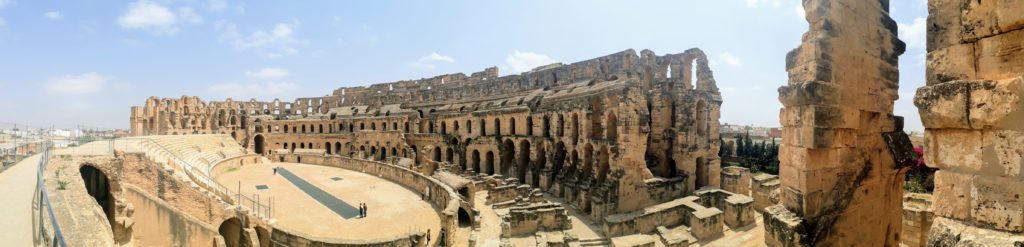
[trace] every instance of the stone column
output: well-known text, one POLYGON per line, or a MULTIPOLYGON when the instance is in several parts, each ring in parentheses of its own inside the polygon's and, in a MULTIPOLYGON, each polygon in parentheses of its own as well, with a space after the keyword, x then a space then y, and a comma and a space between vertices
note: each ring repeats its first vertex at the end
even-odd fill
POLYGON ((929 1, 926 86, 919 88, 914 101, 925 127, 925 159, 928 166, 940 169, 935 175, 935 188, 932 206, 935 218, 930 231, 927 246, 975 245, 984 246, 1024 246, 1024 172, 1022 166, 1024 147, 1024 86, 1021 76, 1024 72, 1024 7, 1020 1, 1008 0, 980 1, 956 0, 929 1))
POLYGON ((799 47, 787 54, 788 85, 779 88, 779 98, 784 107, 779 114, 783 129, 783 142, 780 148, 780 204, 768 207, 764 213, 765 241, 768 246, 898 246, 901 227, 902 176, 883 138, 883 134, 900 130, 900 120, 892 115, 894 101, 898 98, 898 56, 904 52, 905 44, 897 39, 896 23, 888 16, 888 0, 804 0, 803 4, 810 27, 799 47))

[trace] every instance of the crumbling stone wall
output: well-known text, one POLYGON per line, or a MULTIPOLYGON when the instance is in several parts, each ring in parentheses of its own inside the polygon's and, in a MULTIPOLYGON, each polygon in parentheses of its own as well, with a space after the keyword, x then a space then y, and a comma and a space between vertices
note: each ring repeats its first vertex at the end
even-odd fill
POLYGON ((902 177, 897 165, 885 144, 883 133, 900 131, 900 120, 892 115, 893 103, 898 97, 898 56, 904 52, 905 45, 897 39, 896 23, 889 17, 889 1, 839 0, 804 0, 803 5, 810 28, 803 36, 803 43, 787 55, 786 61, 789 78, 787 85, 779 88, 779 98, 784 107, 779 114, 783 130, 783 142, 780 148, 780 204, 769 207, 763 215, 766 232, 765 242, 770 246, 845 246, 854 245, 877 246, 897 246, 901 225, 902 177))
POLYGON ((908 193, 904 195, 903 208, 903 226, 901 236, 901 245, 912 247, 925 246, 928 238, 928 233, 932 224, 934 215, 931 207, 932 201, 932 194, 908 193))
POLYGON ((1016 246, 1024 245, 1024 173, 1021 168, 1024 137, 1024 114, 1022 110, 1024 90, 1024 52, 1021 48, 1024 40, 1024 6, 1017 1, 996 0, 992 1, 943 0, 929 2, 926 86, 919 88, 914 101, 925 127, 925 161, 931 167, 940 169, 935 175, 934 208, 935 220, 929 233, 928 245, 942 246, 965 245, 1016 246))
POLYGON ((303 149, 318 149, 331 156, 362 157, 373 160, 386 160, 391 157, 415 159, 414 170, 427 171, 457 166, 456 174, 480 173, 518 179, 523 184, 556 194, 597 221, 605 215, 631 211, 680 198, 701 187, 720 185, 719 135, 718 122, 722 100, 704 52, 691 48, 683 53, 658 56, 654 52, 629 50, 567 65, 555 64, 517 75, 498 76, 497 67, 469 75, 449 74, 424 79, 375 84, 365 87, 338 88, 329 96, 297 99, 293 102, 227 101, 206 103, 193 96, 176 99, 149 98, 144 106, 132 108, 133 135, 158 135, 220 133, 229 134, 254 153, 271 156, 303 149))

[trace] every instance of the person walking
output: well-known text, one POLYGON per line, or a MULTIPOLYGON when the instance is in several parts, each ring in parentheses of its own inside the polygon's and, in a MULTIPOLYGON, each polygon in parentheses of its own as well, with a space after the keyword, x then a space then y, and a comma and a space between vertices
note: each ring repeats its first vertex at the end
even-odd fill
POLYGON ((368 207, 364 202, 363 210, 364 214, 364 218, 367 217, 368 217, 368 207))
POLYGON ((359 203, 358 207, 359 213, 359 217, 362 218, 364 217, 363 204, 364 203, 359 203))

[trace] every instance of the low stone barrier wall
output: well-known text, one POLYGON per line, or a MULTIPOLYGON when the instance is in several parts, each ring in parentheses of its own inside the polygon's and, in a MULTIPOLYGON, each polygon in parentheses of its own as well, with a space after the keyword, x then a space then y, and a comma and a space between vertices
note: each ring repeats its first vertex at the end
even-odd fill
POLYGON ((695 196, 689 196, 628 213, 605 216, 603 228, 606 236, 611 237, 643 233, 649 233, 655 231, 658 226, 675 226, 680 224, 689 225, 694 236, 701 240, 716 238, 722 234, 723 228, 721 215, 722 211, 718 209, 705 207, 698 202, 702 199, 695 196))
MULTIPOLYGON (((339 156, 325 156, 294 154, 282 154, 278 159, 284 161, 341 168, 371 174, 388 180, 417 192, 421 192, 425 189, 429 190, 428 201, 441 209, 438 213, 441 219, 442 227, 449 233, 444 246, 450 246, 454 242, 451 236, 455 236, 458 229, 458 211, 462 200, 456 191, 438 180, 407 168, 381 162, 357 159, 339 156)), ((377 245, 330 245, 326 243, 316 246, 379 246, 377 245)), ((301 245, 288 245, 292 247, 301 245)))
POLYGON ((149 246, 214 246, 220 236, 216 228, 194 218, 169 205, 159 198, 155 198, 131 184, 125 184, 125 200, 134 205, 134 211, 133 220, 140 224, 134 224, 133 231, 133 241, 136 245, 149 246))
POLYGON ((778 176, 767 174, 759 174, 751 177, 751 196, 754 200, 753 208, 758 212, 763 213, 767 207, 774 205, 778 203, 778 194, 780 183, 778 176))
MULTIPOLYGON (((308 247, 394 247, 425 246, 427 245, 420 240, 425 238, 425 232, 414 232, 404 236, 399 236, 389 239, 380 239, 358 240, 330 238, 318 238, 309 236, 301 233, 301 231, 291 230, 280 227, 276 227, 271 235, 271 241, 273 246, 308 247)), ((342 228, 338 232, 345 232, 342 228)))
POLYGON ((247 154, 245 155, 237 156, 221 160, 211 165, 210 170, 210 174, 207 176, 214 177, 223 173, 229 169, 233 167, 239 167, 247 165, 263 163, 260 156, 256 154, 247 154))

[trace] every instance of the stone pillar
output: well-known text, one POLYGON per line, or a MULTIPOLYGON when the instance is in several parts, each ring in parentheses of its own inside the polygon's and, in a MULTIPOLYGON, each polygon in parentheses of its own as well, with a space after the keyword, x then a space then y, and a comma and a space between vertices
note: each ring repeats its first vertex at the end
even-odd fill
POLYGON ((1012 0, 977 1, 960 0, 929 1, 926 86, 919 88, 914 100, 925 128, 925 159, 928 166, 940 169, 935 175, 935 187, 933 205, 935 218, 930 231, 927 245, 944 246, 965 245, 1006 246, 1024 246, 1024 173, 1022 167, 1024 148, 1024 83, 1021 76, 1024 71, 1024 52, 1021 48, 1024 40, 1024 5, 1012 0))
POLYGON ((888 0, 804 0, 803 4, 810 27, 799 47, 787 54, 788 85, 779 88, 779 98, 784 107, 779 114, 783 129, 783 142, 780 148, 780 204, 768 207, 764 215, 765 243, 770 246, 898 246, 901 228, 902 176, 882 134, 900 130, 900 120, 892 115, 894 101, 898 98, 898 56, 904 52, 905 44, 897 39, 896 23, 888 16, 888 0))

